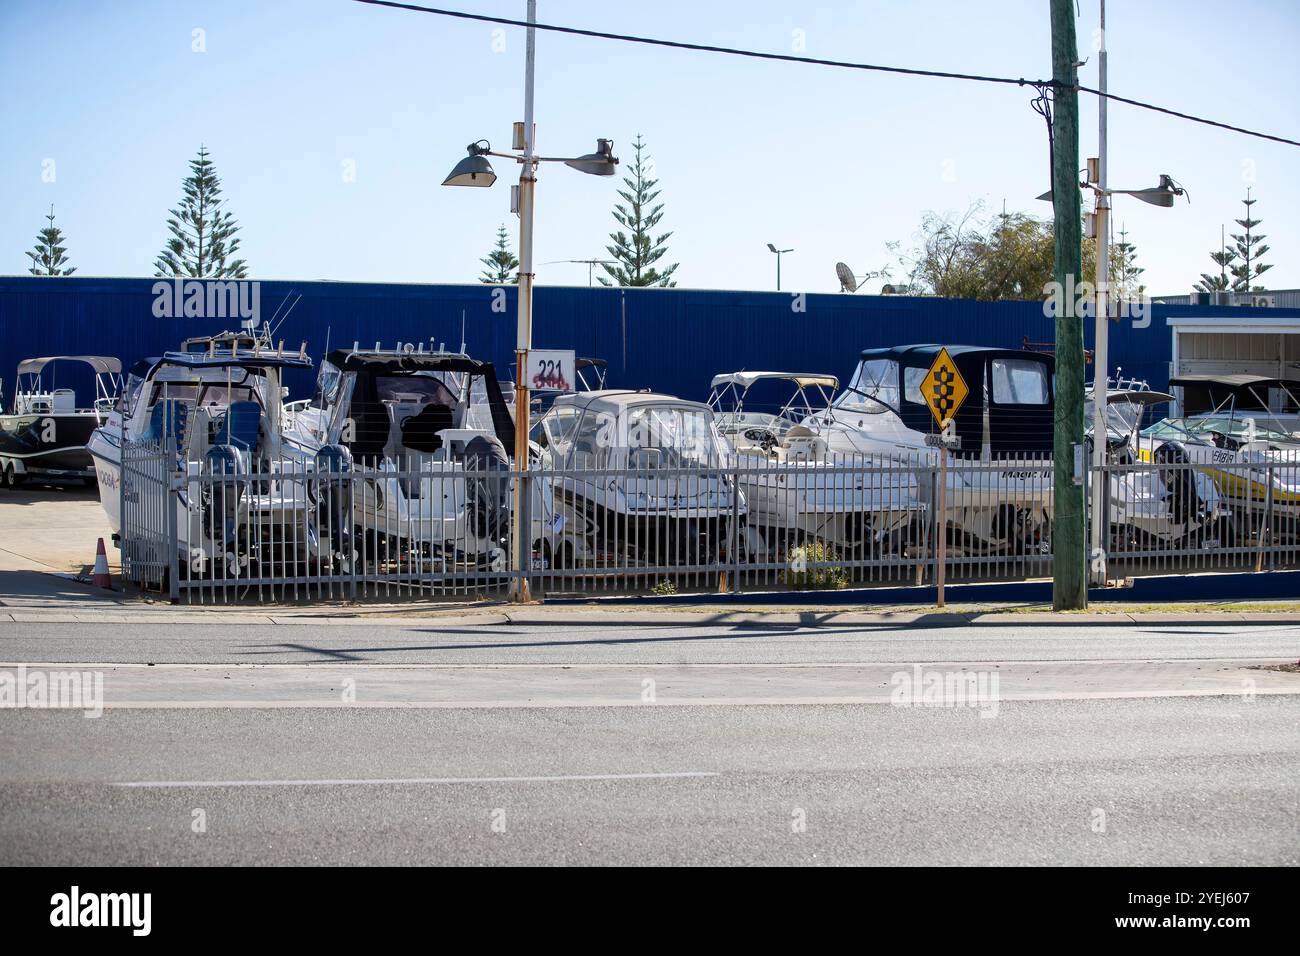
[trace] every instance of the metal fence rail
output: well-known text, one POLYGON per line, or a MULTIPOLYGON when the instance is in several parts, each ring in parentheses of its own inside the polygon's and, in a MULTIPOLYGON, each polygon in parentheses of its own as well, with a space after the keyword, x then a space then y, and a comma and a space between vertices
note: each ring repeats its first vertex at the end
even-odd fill
MULTIPOLYGON (((301 455, 257 462, 232 454, 186 463, 161 444, 124 446, 120 497, 124 578, 191 603, 496 597, 524 577, 535 596, 803 590, 934 584, 941 564, 946 582, 1023 580, 1051 575, 1052 461, 1043 459, 951 460, 941 469, 933 456, 889 460, 860 457, 776 462, 745 455, 724 464, 671 464, 650 456, 626 468, 552 468, 540 462, 521 472, 501 462, 453 463, 423 456, 399 463, 356 463, 301 455), (511 541, 511 509, 517 485, 525 507, 526 548, 511 541)), ((1083 479, 1105 482, 1104 555, 1094 555, 1094 570, 1112 580, 1146 574, 1295 567, 1300 563, 1300 457, 1275 453, 1202 462, 1175 460, 1110 464, 1083 479)))

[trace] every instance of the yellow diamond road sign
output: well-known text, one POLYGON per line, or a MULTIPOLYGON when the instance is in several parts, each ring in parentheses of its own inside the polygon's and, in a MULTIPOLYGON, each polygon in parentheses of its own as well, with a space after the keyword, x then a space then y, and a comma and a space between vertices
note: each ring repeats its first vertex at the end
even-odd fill
POLYGON ((930 411, 940 426, 953 417, 969 394, 969 389, 945 347, 941 349, 923 383, 923 393, 930 411))

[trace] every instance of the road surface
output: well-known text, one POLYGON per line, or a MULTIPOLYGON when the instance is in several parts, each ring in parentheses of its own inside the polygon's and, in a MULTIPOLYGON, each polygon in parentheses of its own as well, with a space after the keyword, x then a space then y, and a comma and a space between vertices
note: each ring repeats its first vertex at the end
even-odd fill
POLYGON ((91 719, 74 710, 0 710, 0 863, 169 863, 1068 864, 1300 864, 1300 675, 1262 669, 1300 655, 1300 626, 1290 624, 1008 627, 778 626, 750 620, 705 624, 628 625, 561 614, 549 625, 337 624, 0 624, 0 673, 74 668, 103 674, 103 714, 91 719), (919 690, 928 676, 970 678, 993 695, 962 697, 960 681, 928 702, 919 690))

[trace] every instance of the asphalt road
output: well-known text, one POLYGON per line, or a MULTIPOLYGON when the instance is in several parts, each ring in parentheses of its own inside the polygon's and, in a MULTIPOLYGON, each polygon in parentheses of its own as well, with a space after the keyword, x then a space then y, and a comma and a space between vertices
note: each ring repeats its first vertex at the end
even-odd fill
POLYGON ((0 863, 289 863, 950 864, 1299 864, 1300 696, 1281 697, 1006 703, 995 720, 966 709, 905 709, 886 706, 335 711, 319 710, 117 711, 93 721, 67 712, 6 714, 0 809, 0 863), (193 832, 199 810, 206 832, 193 832))
POLYGON ((624 625, 586 615, 565 619, 561 611, 550 624, 474 624, 446 626, 427 619, 409 624, 243 624, 232 626, 120 623, 0 623, 0 661, 207 663, 829 663, 851 662, 1210 659, 1296 659, 1300 654, 1300 625, 1220 624, 1086 625, 936 627, 837 625, 804 627, 751 620, 711 624, 624 625))
POLYGON ((0 624, 0 672, 20 663, 65 662, 105 673, 106 710, 95 719, 67 710, 0 710, 0 863, 465 863, 1300 864, 1300 676, 1254 668, 1298 657, 1300 626, 1188 624, 1058 627, 798 627, 743 623, 622 627, 588 620, 539 625, 328 625, 28 624, 0 624), (997 674, 1003 683, 997 706, 890 706, 890 677, 916 661, 945 673, 997 674), (338 691, 351 678, 354 700, 338 691))

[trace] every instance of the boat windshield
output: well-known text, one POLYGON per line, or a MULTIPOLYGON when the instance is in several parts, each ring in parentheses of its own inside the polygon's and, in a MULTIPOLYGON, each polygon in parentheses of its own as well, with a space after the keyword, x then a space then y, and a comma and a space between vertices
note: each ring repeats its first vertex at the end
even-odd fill
MULTIPOLYGON (((1107 429, 1110 438, 1125 438, 1138 430, 1145 407, 1137 403, 1120 401, 1108 401, 1106 405, 1107 429)), ((1089 399, 1085 405, 1085 420, 1090 430, 1093 426, 1095 411, 1093 402, 1089 399)))
POLYGON ((1262 426, 1255 420, 1253 430, 1247 425, 1248 419, 1236 418, 1205 418, 1203 419, 1189 419, 1184 422, 1192 432, 1200 434, 1222 435, 1239 442, 1245 442, 1253 432, 1254 440, 1278 443, 1296 444, 1296 439, 1290 435, 1278 430, 1262 426))
POLYGON ((719 462, 718 445, 710 415, 693 408, 651 407, 634 411, 629 418, 628 439, 629 457, 634 467, 658 467, 669 468, 703 466, 716 466, 719 462))
POLYGON ((858 413, 877 414, 898 409, 899 405, 899 368, 897 362, 887 359, 871 359, 861 361, 847 388, 838 395, 832 405, 840 410, 858 413))

